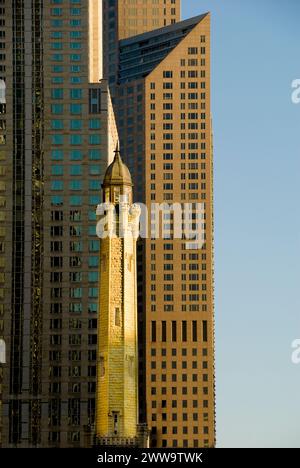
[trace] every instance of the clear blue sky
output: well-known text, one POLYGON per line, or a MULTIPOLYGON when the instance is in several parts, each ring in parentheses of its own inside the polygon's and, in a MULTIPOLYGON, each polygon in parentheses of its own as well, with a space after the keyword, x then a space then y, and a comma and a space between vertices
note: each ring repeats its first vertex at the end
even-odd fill
POLYGON ((300 76, 300 0, 182 0, 184 18, 208 11, 212 12, 212 61, 213 85, 212 89, 215 151, 216 291, 216 330, 217 422, 218 447, 300 447, 300 366, 291 363, 291 342, 300 336, 300 209, 300 105, 291 104, 291 82, 300 76))

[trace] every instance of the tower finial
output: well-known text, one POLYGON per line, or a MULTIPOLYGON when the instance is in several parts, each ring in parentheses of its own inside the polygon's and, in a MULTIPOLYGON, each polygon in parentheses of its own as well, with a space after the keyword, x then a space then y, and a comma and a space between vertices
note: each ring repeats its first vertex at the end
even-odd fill
POLYGON ((119 142, 120 141, 117 141, 116 146, 115 153, 120 153, 119 142))

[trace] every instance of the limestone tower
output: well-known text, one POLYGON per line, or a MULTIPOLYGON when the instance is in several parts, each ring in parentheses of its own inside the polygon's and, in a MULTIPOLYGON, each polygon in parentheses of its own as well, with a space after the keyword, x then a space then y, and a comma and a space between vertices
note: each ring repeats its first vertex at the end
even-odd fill
POLYGON ((97 234, 100 239, 100 265, 98 347, 97 382, 96 417, 96 444, 101 445, 137 445, 140 431, 138 424, 138 382, 137 317, 136 242, 139 232, 140 206, 132 204, 132 179, 127 167, 122 161, 117 147, 114 160, 107 169, 103 184, 103 203, 97 207, 98 222, 97 227, 97 234))

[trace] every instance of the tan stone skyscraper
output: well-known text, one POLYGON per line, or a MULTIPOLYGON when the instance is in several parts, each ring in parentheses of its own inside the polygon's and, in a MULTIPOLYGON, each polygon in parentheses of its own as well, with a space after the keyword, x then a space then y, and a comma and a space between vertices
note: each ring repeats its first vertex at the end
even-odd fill
POLYGON ((128 168, 122 161, 118 150, 116 150, 114 162, 107 168, 103 184, 103 203, 98 206, 97 213, 100 217, 97 227, 97 233, 100 238, 100 263, 98 349, 97 389, 96 410, 96 435, 99 445, 136 445, 138 425, 138 388, 137 377, 138 361, 137 338, 137 289, 136 266, 136 241, 139 235, 139 226, 140 206, 132 204, 132 182, 128 168))
POLYGON ((191 205, 191 212, 187 218, 177 219, 172 211, 160 213, 160 226, 171 234, 167 237, 151 235, 157 219, 149 215, 149 236, 138 244, 138 300, 140 371, 140 417, 145 417, 151 432, 151 446, 156 447, 212 447, 215 442, 214 348, 213 229, 213 165, 210 90, 210 14, 205 14, 172 25, 120 41, 119 46, 119 82, 115 98, 117 120, 121 147, 135 184, 135 200, 146 204, 150 214, 152 204, 191 205), (189 243, 184 235, 179 238, 174 235, 180 224, 195 229, 201 224, 201 244, 189 243), (197 207, 203 204, 203 211, 197 220, 197 207))

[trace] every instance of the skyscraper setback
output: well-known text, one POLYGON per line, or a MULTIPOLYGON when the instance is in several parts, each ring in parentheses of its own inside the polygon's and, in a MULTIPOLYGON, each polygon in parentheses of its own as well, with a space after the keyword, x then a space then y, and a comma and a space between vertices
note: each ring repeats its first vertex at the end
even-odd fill
POLYGON ((180 9, 181 7, 180 0, 103 0, 103 39, 104 61, 104 76, 108 78, 112 93, 114 93, 114 85, 116 85, 118 80, 118 67, 119 63, 118 42, 123 39, 161 27, 174 23, 180 19, 180 9))
MULTIPOLYGON (((175 218, 171 212, 163 212, 161 219, 164 228, 172 233, 170 238, 149 238, 139 241, 137 250, 140 421, 149 424, 152 447, 188 447, 215 446, 213 247, 213 167, 210 95, 210 15, 206 14, 180 22, 180 0, 38 0, 0 0, 0 192, 0 337, 6 340, 7 360, 2 369, 3 428, 2 445, 6 447, 83 447, 89 445, 94 430, 97 353, 99 267, 99 240, 96 236, 96 206, 100 201, 102 180, 119 139, 121 146, 121 153, 133 177, 135 202, 144 202, 150 211, 152 203, 191 204, 190 219, 181 221, 194 228, 197 220, 197 204, 202 203, 205 209, 201 222, 203 246, 187 245, 186 239, 173 239, 175 218)), ((149 217, 149 233, 155 220, 149 217)))

